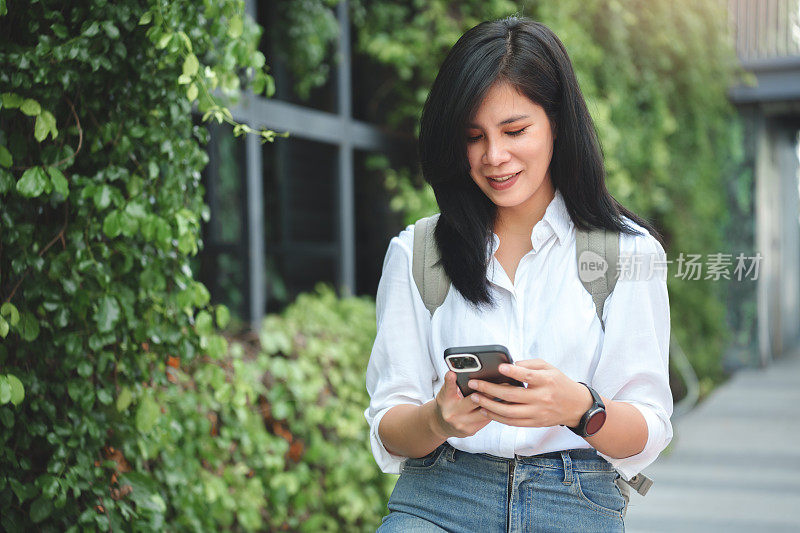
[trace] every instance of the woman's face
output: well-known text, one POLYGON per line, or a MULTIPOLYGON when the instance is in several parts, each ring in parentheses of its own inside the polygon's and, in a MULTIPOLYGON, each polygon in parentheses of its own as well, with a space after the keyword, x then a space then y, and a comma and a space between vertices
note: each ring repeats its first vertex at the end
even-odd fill
POLYGON ((478 186, 502 211, 523 213, 542 212, 552 199, 554 192, 550 178, 549 169, 553 148, 553 136, 548 118, 543 108, 518 92, 509 83, 499 83, 491 87, 468 126, 465 135, 471 177, 478 186), (504 183, 493 182, 488 176, 503 177, 515 173, 520 173, 504 183))

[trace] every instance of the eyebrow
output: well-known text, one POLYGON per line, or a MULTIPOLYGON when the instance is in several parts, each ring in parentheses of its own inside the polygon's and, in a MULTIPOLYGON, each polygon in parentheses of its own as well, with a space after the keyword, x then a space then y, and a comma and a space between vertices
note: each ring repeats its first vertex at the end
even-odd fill
MULTIPOLYGON (((505 119, 498 123, 497 126, 501 126, 505 124, 511 123, 524 118, 529 118, 529 115, 516 115, 505 119)), ((466 125, 471 128, 480 128, 477 124, 471 122, 466 125)))

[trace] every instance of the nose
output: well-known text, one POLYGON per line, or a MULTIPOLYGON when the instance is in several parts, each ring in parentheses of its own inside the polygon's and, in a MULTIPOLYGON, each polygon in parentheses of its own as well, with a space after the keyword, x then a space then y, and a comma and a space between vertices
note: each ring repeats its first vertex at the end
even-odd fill
POLYGON ((486 147, 482 158, 485 165, 496 168, 510 159, 510 154, 505 147, 502 140, 488 140, 487 138, 486 147))

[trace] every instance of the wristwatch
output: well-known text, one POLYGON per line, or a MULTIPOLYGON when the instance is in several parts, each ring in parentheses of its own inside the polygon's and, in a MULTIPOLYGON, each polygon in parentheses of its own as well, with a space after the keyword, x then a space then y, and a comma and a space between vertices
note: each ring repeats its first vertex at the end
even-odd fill
POLYGON ((594 402, 592 406, 584 413, 580 420, 579 424, 575 427, 565 426, 578 436, 585 437, 589 437, 598 432, 606 421, 606 413, 605 406, 599 394, 591 387, 585 383, 579 382, 588 388, 593 398, 594 402))

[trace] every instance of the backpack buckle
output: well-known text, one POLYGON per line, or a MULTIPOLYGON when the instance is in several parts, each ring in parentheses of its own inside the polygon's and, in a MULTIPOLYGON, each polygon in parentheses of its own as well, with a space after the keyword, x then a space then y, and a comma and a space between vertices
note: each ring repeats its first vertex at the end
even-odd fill
POLYGON ((645 496, 645 495, 653 484, 653 480, 640 473, 633 476, 630 480, 626 480, 623 478, 620 479, 627 484, 639 493, 640 495, 645 496))

